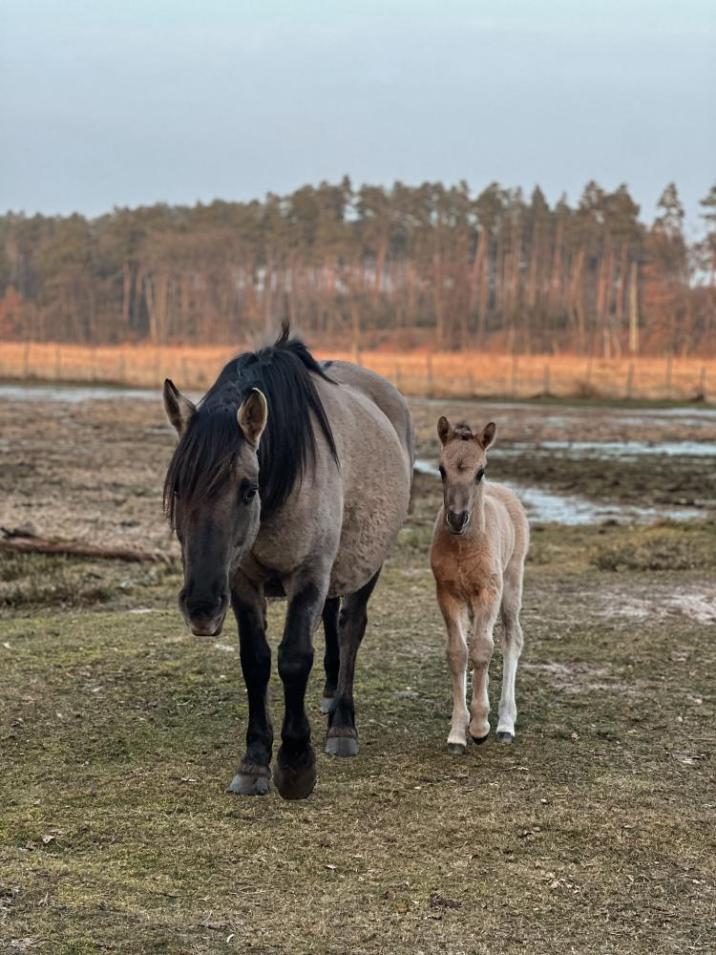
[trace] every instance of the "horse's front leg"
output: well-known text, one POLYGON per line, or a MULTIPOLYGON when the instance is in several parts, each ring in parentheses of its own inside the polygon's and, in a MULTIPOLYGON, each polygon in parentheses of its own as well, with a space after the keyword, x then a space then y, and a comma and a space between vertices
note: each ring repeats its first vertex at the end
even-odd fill
POLYGON ((267 706, 267 689, 271 667, 271 653, 266 637, 266 607, 264 595, 244 580, 232 588, 232 604, 237 621, 239 633, 241 665, 247 690, 249 713, 246 741, 246 751, 235 776, 229 787, 229 791, 241 795, 263 795, 269 792, 270 784, 270 764, 272 752, 273 732, 267 706))
POLYGON ((305 708, 305 692, 313 661, 312 635, 322 611, 327 585, 309 580, 289 589, 289 602, 284 632, 278 653, 278 668, 284 687, 285 710, 282 731, 282 744, 278 753, 274 777, 279 792, 285 799, 301 799, 309 796, 316 783, 315 754, 311 744, 310 727, 305 708))

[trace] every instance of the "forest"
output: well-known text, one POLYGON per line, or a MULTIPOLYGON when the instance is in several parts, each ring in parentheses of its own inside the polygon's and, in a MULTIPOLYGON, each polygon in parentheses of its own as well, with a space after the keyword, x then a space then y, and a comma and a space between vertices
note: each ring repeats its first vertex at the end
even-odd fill
POLYGON ((286 196, 270 194, 262 201, 114 209, 101 217, 28 215, 10 212, 0 216, 0 339, 84 343, 220 344, 252 342, 286 318, 322 346, 458 349, 464 348, 520 354, 569 352, 610 358, 625 355, 713 356, 716 346, 716 183, 701 201, 701 235, 697 242, 686 238, 684 209, 674 183, 665 187, 653 222, 645 223, 625 184, 610 192, 591 181, 573 205, 564 196, 551 206, 538 186, 530 195, 492 183, 476 194, 464 183, 354 187, 347 177, 337 184, 307 185, 286 196))

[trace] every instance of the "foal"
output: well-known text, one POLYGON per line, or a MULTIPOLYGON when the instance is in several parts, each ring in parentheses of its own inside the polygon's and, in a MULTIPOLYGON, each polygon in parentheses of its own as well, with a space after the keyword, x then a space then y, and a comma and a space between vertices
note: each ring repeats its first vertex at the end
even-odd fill
POLYGON ((485 482, 486 450, 494 440, 496 425, 491 422, 477 435, 464 423, 453 427, 443 415, 438 422, 437 429, 441 444, 440 467, 444 499, 435 523, 431 554, 431 564, 437 587, 437 598, 447 627, 447 656, 452 678, 453 707, 451 728, 447 742, 449 752, 463 754, 466 748, 466 726, 476 743, 482 743, 489 734, 488 670, 494 647, 493 630, 499 611, 504 625, 503 650, 503 680, 496 739, 506 743, 512 742, 515 734, 515 680, 518 660, 523 646, 523 636, 519 618, 521 606, 524 565, 529 543, 529 527, 523 507, 512 491, 502 485, 485 482), (469 712, 466 706, 466 673, 468 657, 467 630, 468 620, 472 622, 473 630, 469 653, 473 671, 472 698, 469 712))

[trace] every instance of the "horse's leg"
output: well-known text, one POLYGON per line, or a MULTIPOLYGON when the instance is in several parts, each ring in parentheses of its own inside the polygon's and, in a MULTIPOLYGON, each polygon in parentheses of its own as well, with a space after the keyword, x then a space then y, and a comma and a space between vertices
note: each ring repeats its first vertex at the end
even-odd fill
POLYGON ((339 623, 340 665, 336 696, 329 715, 329 725, 325 750, 328 754, 338 756, 354 756, 358 754, 358 736, 355 724, 353 689, 356 656, 367 625, 367 604, 380 574, 380 568, 370 581, 357 591, 344 599, 339 623))
POLYGON ((515 681, 518 663, 523 645, 523 633, 519 618, 522 599, 522 584, 523 568, 521 563, 517 567, 509 567, 505 573, 501 613, 504 626, 503 647, 503 679, 497 731, 497 740, 506 743, 512 743, 515 733, 515 723, 517 712, 515 697, 515 681))
POLYGON ((451 727, 447 742, 448 751, 455 754, 464 754, 467 745, 466 730, 470 716, 466 703, 466 684, 468 651, 464 628, 466 607, 440 586, 437 591, 437 599, 445 621, 447 632, 446 653, 452 681, 452 697, 453 701, 451 727))
POLYGON ((327 714, 330 710, 336 692, 340 661, 339 649, 338 626, 340 606, 340 597, 326 598, 322 616, 325 638, 324 666, 326 677, 320 708, 320 713, 327 714))
POLYGON ((304 582, 289 591, 289 602, 283 636, 278 652, 278 669, 284 688, 285 709, 282 730, 282 744, 278 752, 274 780, 281 795, 287 799, 299 799, 308 797, 316 784, 315 755, 311 742, 310 726, 305 710, 305 692, 313 661, 312 635, 322 611, 327 581, 321 587, 315 582, 304 582))
POLYGON ((481 599, 473 603, 474 629, 470 647, 470 658, 473 670, 472 685, 472 696, 470 708, 471 717, 469 727, 470 734, 476 743, 484 742, 490 731, 489 717, 488 672, 494 648, 493 630, 499 610, 501 594, 493 595, 485 594, 481 599))
POLYGON ((246 751, 235 776, 229 787, 229 791, 241 795, 265 795, 269 790, 273 732, 268 712, 266 696, 271 666, 271 653, 266 637, 266 604, 263 595, 245 582, 232 589, 232 604, 239 630, 241 664, 248 695, 249 718, 246 739, 246 751))

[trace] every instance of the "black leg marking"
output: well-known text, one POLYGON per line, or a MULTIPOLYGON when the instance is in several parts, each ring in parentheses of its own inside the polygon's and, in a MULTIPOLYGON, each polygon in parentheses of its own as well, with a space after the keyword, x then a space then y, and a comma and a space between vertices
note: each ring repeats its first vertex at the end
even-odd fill
POLYGON ((338 628, 340 605, 340 597, 327 599, 324 605, 322 617, 325 637, 325 644, 324 665, 326 677, 320 707, 322 713, 327 714, 330 710, 336 692, 340 662, 338 628))
POLYGON ((262 606, 244 601, 235 594, 231 598, 239 630, 241 664, 248 695, 249 716, 246 738, 246 751, 236 775, 228 788, 230 792, 241 795, 265 795, 270 789, 270 765, 273 740, 273 731, 268 713, 266 696, 271 667, 271 654, 265 631, 265 610, 262 606))
POLYGON ((367 603, 377 583, 380 573, 380 568, 371 580, 359 590, 345 598, 339 621, 340 669, 335 700, 329 715, 329 726, 325 749, 328 754, 339 756, 354 756, 358 754, 358 736, 355 724, 353 689, 356 656, 367 625, 367 603))
POLYGON ((278 753, 274 779, 281 795, 287 799, 300 799, 309 796, 315 785, 315 756, 310 739, 310 727, 305 710, 305 690, 313 662, 312 630, 320 605, 321 596, 315 584, 309 583, 291 599, 288 609, 283 638, 279 647, 278 658, 279 673, 284 686, 285 711, 282 732, 282 744, 278 753))

